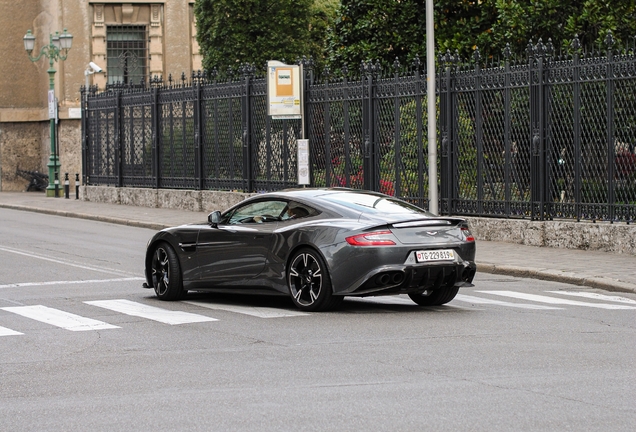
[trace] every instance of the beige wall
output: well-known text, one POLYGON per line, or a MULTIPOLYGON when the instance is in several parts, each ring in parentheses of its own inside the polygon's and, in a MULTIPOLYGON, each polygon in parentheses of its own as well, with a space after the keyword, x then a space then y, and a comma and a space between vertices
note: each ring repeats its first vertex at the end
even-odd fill
MULTIPOLYGON (((29 28, 36 37, 34 56, 38 55, 42 46, 48 45, 50 33, 66 29, 74 36, 67 60, 54 63, 56 95, 60 102, 59 125, 61 173, 81 173, 81 141, 80 120, 69 118, 69 108, 80 108, 80 86, 85 84, 84 71, 91 60, 106 69, 105 26, 109 24, 143 24, 149 26, 150 75, 180 76, 183 71, 189 76, 192 70, 200 69, 201 61, 195 39, 192 9, 193 0, 126 1, 60 0, 0 0, 0 49, 4 57, 0 64, 0 190, 25 190, 29 182, 14 176, 17 167, 48 173, 47 166, 50 150, 47 103, 49 61, 44 57, 32 63, 25 52, 22 38, 29 28)), ((106 82, 106 73, 89 75, 89 83, 96 84, 103 90, 106 82)))

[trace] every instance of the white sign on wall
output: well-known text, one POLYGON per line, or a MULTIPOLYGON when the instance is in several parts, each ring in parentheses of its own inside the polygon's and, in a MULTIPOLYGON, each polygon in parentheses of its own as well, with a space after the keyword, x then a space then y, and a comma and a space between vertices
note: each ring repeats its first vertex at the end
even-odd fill
POLYGON ((268 115, 276 119, 298 119, 302 118, 302 80, 301 67, 297 65, 287 65, 278 61, 268 61, 267 91, 268 93, 268 115))
POLYGON ((298 155, 298 185, 310 185, 309 157, 309 139, 297 139, 298 155))
POLYGON ((54 90, 49 90, 48 93, 48 118, 51 119, 56 119, 56 100, 54 92, 54 90))

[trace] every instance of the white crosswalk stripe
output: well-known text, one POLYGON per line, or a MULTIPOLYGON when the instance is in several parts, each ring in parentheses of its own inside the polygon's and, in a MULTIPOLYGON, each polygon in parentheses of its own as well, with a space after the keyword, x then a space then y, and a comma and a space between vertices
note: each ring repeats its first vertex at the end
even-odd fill
MULTIPOLYGON (((486 294, 483 296, 458 294, 453 301, 475 305, 489 305, 532 310, 563 310, 563 306, 589 307, 610 310, 636 310, 636 300, 625 297, 588 292, 566 291, 547 291, 551 296, 503 290, 477 290, 466 292, 486 294), (487 296, 497 296, 520 300, 525 302, 513 302, 490 298, 487 296), (564 298, 563 296, 586 298, 598 302, 588 302, 564 298)), ((87 301, 83 303, 123 314, 172 325, 218 321, 218 319, 199 314, 175 310, 171 310, 123 299, 87 301)), ((27 306, 3 307, 0 310, 71 331, 82 331, 116 329, 120 327, 64 311, 40 305, 27 306)), ((277 318, 311 316, 311 314, 301 311, 267 307, 260 307, 203 301, 183 301, 171 305, 186 304, 208 309, 224 311, 261 318, 277 318)), ((390 296, 391 297, 348 298, 354 303, 380 306, 384 304, 391 305, 415 305, 412 301, 404 296, 390 296)), ((15 336, 25 334, 18 331, 0 326, 0 336, 15 336)), ((443 306, 439 311, 444 311, 443 306)))
POLYGON ((87 301, 84 303, 103 308, 124 314, 148 319, 167 324, 174 325, 190 323, 217 321, 217 319, 187 312, 168 310, 123 299, 117 299, 115 300, 87 301))
POLYGON ((217 310, 221 310, 263 318, 275 318, 292 317, 309 315, 310 314, 297 311, 265 307, 244 306, 228 304, 197 301, 184 301, 183 303, 191 304, 197 306, 217 310))
POLYGON ((520 303, 515 303, 507 302, 499 300, 489 299, 461 294, 457 294, 454 300, 475 304, 488 304, 502 306, 525 309, 538 310, 561 310, 562 308, 539 305, 520 303))
POLYGON ((555 291, 548 291, 546 292, 557 294, 580 297, 598 300, 605 301, 609 301, 622 303, 636 305, 636 300, 629 299, 624 297, 616 296, 605 295, 596 293, 584 292, 555 291))
POLYGON ((524 300, 532 301, 542 303, 564 305, 579 306, 604 309, 613 310, 636 310, 636 306, 632 306, 613 304, 594 303, 578 301, 547 296, 532 294, 510 291, 502 290, 500 291, 478 291, 476 292, 487 294, 502 296, 524 300))
POLYGON ((55 309, 40 305, 32 306, 6 307, 0 309, 5 311, 17 314, 27 318, 72 331, 87 331, 94 330, 115 329, 119 327, 96 320, 55 309))
POLYGON ((3 336, 9 336, 22 335, 24 334, 10 329, 9 328, 1 327, 0 325, 0 337, 3 336))

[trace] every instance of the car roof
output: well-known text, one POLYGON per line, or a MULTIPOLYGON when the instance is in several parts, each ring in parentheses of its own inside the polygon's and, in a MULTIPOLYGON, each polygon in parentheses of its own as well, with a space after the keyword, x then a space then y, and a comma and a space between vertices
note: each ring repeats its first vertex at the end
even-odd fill
POLYGON ((295 197, 302 198, 312 198, 337 194, 349 193, 354 194, 361 194, 389 198, 393 198, 381 193, 370 191, 357 189, 336 187, 338 188, 296 188, 267 193, 263 195, 270 196, 276 195, 290 199, 295 197))

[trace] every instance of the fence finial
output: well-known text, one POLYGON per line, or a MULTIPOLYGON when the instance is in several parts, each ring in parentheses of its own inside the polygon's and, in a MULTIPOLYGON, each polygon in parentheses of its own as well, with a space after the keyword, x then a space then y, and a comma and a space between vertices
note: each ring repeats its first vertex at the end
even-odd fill
POLYGON ((503 55, 507 62, 509 59, 511 55, 511 50, 510 43, 506 43, 506 45, 503 51, 503 55))
POLYGON ((420 56, 416 54, 416 55, 413 60, 412 64, 415 69, 418 70, 421 65, 421 61, 419 57, 420 56))
POLYGON ((400 66, 400 62, 397 56, 396 57, 393 64, 394 71, 397 72, 399 71, 401 64, 400 66))
POLYGON ((579 51, 581 48, 581 43, 577 33, 574 37, 574 38, 571 43, 571 47, 573 51, 579 51))
POLYGON ((481 58, 481 55, 478 47, 475 47, 475 49, 473 53, 473 58, 476 64, 477 63, 478 63, 481 58))
POLYGON ((615 38, 614 40, 613 34, 611 30, 608 30, 608 32, 606 36, 604 41, 606 46, 607 50, 611 50, 615 43, 615 38))

